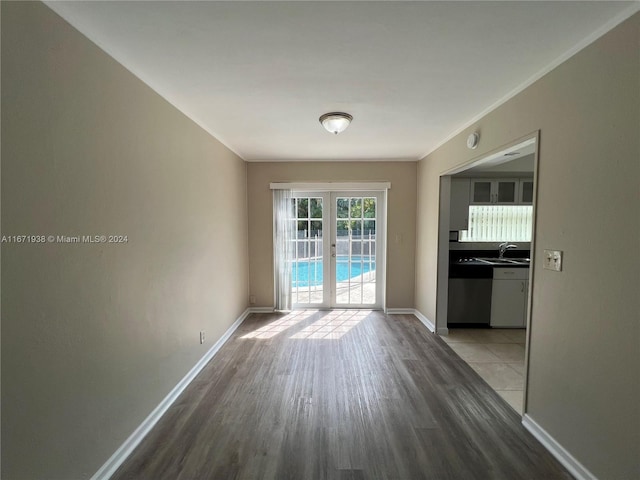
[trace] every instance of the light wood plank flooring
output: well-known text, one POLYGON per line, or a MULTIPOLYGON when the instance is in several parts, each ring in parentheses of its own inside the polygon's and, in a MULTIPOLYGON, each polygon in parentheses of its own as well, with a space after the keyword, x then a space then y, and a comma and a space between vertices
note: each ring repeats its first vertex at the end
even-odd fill
POLYGON ((289 315, 259 314, 247 319, 115 474, 113 480, 287 479, 518 480, 547 480, 572 478, 520 424, 520 417, 440 338, 430 332, 412 315, 387 316, 379 312, 357 311, 335 311, 327 312, 295 312, 289 315))

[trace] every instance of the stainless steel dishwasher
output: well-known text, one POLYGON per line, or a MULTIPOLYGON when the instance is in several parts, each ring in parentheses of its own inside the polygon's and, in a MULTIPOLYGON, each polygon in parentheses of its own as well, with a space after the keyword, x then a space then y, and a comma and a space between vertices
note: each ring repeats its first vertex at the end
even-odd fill
POLYGON ((448 326, 460 326, 471 325, 475 326, 484 325, 489 326, 491 315, 492 281, 492 267, 472 262, 460 262, 450 265, 448 289, 448 314, 447 322, 448 326))

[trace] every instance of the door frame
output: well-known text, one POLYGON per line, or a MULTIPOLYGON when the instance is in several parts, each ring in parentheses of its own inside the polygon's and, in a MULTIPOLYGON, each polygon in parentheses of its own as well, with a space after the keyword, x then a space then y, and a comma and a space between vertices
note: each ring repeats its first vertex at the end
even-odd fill
MULTIPOLYGON (((380 282, 380 288, 381 296, 376 308, 370 308, 386 311, 387 272, 387 258, 388 254, 387 247, 387 214, 388 210, 387 206, 388 198, 387 192, 391 187, 391 182, 274 182, 270 183, 270 190, 281 189, 292 190, 292 195, 305 193, 334 192, 377 192, 381 193, 381 203, 378 208, 381 210, 380 219, 382 224, 382 228, 377 228, 376 234, 379 235, 383 246, 381 249, 382 258, 377 259, 376 269, 378 270, 376 280, 380 282)), ((325 306, 312 305, 299 308, 304 309, 311 308, 318 309, 327 309, 331 307, 325 306)))

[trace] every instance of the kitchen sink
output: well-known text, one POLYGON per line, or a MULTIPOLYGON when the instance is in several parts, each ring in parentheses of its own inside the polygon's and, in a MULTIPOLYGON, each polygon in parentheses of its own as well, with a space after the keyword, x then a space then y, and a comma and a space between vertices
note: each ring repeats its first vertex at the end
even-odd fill
POLYGON ((490 265, 529 265, 531 259, 527 258, 495 258, 486 257, 482 258, 475 258, 476 261, 490 265))

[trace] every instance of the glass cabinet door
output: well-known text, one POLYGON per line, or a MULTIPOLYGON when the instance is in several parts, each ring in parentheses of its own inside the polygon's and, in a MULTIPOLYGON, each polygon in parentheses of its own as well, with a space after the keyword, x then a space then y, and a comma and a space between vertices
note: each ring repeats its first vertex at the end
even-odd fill
POLYGON ((519 200, 518 194, 519 188, 519 179, 471 179, 471 204, 481 205, 484 204, 500 204, 504 205, 513 204, 517 204, 519 200))
POLYGON ((533 179, 528 180, 521 180, 520 183, 520 194, 519 192, 520 198, 520 204, 533 204, 533 188, 534 184, 533 179))
POLYGON ((495 183, 496 190, 494 198, 494 203, 501 204, 515 204, 517 201, 517 194, 518 180, 497 180, 495 183))
POLYGON ((488 204, 492 203, 492 180, 471 180, 471 203, 476 204, 488 204))

